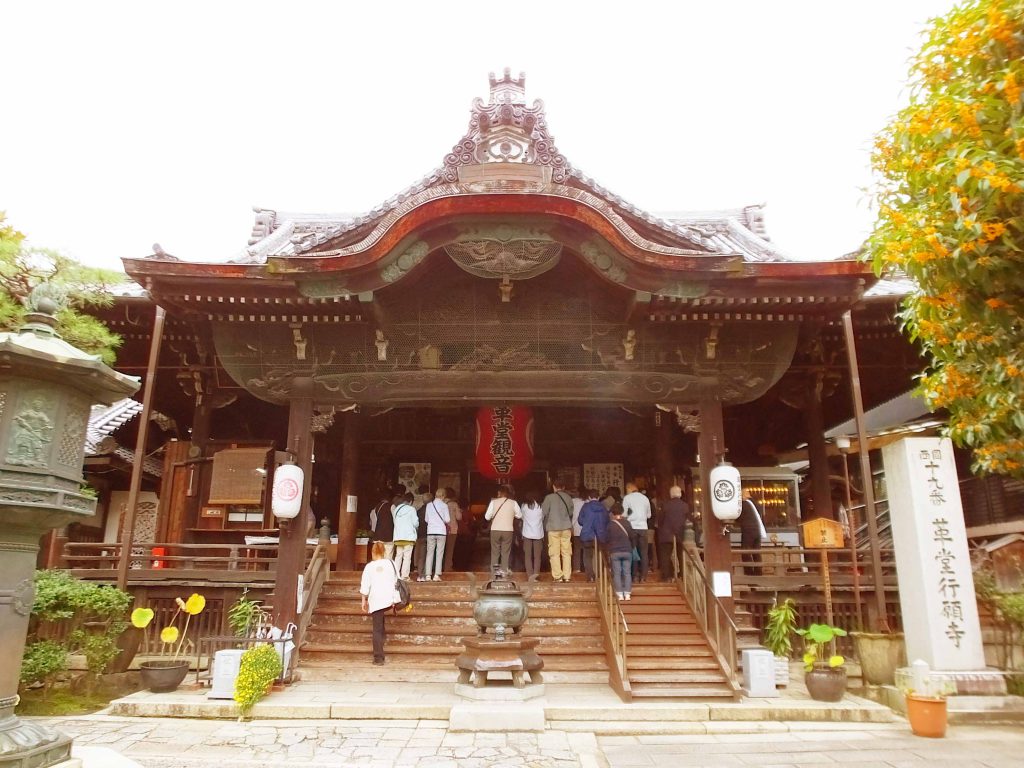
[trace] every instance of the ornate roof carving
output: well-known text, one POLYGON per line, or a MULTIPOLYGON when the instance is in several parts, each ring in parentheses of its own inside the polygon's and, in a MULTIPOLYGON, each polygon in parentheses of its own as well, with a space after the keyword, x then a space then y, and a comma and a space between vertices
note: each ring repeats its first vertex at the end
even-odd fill
POLYGON ((738 209, 659 217, 627 202, 572 165, 557 147, 547 125, 543 102, 538 99, 527 106, 524 73, 514 78, 507 67, 500 78, 491 73, 488 102, 478 98, 472 102, 468 130, 436 169, 396 195, 362 215, 289 213, 257 207, 249 244, 230 261, 241 264, 265 264, 270 257, 322 256, 344 256, 361 252, 373 246, 401 217, 430 200, 496 192, 551 195, 579 200, 599 212, 634 246, 653 255, 737 256, 748 262, 790 261, 766 239, 762 206, 756 205, 738 209))

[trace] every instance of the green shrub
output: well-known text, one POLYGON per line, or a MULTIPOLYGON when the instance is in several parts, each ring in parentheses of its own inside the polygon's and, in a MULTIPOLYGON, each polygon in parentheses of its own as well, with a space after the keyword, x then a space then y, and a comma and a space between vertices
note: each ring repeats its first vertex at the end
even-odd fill
POLYGON ((236 681, 234 699, 242 716, 247 716, 255 704, 267 695, 270 687, 283 671, 280 655, 272 644, 260 644, 244 652, 240 660, 239 673, 236 681))
POLYGON ((127 627, 126 616, 133 599, 131 595, 116 588, 79 580, 64 571, 45 570, 35 572, 35 591, 28 640, 22 662, 22 682, 26 684, 43 683, 48 684, 60 673, 67 670, 69 655, 84 654, 90 674, 99 675, 118 655, 117 640, 127 627), (63 641, 40 638, 40 630, 43 625, 65 623, 68 630, 63 641))
POLYGON ((52 640, 41 640, 26 645, 21 665, 20 680, 22 684, 27 685, 43 684, 48 687, 58 675, 67 670, 68 664, 68 651, 59 643, 52 640))

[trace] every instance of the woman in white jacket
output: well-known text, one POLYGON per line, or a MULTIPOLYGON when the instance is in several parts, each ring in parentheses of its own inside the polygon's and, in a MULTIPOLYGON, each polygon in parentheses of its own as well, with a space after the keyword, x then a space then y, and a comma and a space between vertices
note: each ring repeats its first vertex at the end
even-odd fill
POLYGON ((394 560, 400 576, 403 580, 408 580, 411 568, 413 548, 417 538, 417 532, 419 521, 416 511, 412 504, 413 498, 412 493, 406 493, 394 511, 394 539, 395 549, 394 560))
POLYGON ((373 665, 381 665, 385 663, 384 648, 385 636, 385 616, 387 611, 391 609, 396 597, 397 570, 394 563, 385 557, 385 542, 377 541, 372 544, 371 560, 364 568, 361 579, 360 588, 362 610, 371 615, 373 627, 372 633, 373 665))

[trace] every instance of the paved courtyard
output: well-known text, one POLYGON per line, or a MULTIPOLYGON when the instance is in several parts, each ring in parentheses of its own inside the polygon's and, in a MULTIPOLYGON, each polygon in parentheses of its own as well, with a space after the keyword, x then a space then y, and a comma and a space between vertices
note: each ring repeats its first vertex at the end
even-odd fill
MULTIPOLYGON (((430 768, 453 766, 460 768, 637 768, 649 766, 676 766, 722 768, 749 766, 877 768, 950 767, 961 768, 1007 768, 1021 765, 1024 752, 1024 728, 1005 726, 952 726, 946 739, 935 740, 913 737, 904 722, 883 724, 797 722, 701 723, 701 732, 679 732, 656 735, 600 735, 581 722, 579 731, 550 730, 543 733, 448 733, 446 721, 273 721, 235 722, 154 718, 123 718, 99 715, 45 721, 74 736, 79 755, 87 759, 86 765, 118 768, 110 750, 149 768, 245 768, 274 765, 295 765, 304 768, 389 767, 430 768)), ((674 726, 685 731, 688 723, 674 726)))

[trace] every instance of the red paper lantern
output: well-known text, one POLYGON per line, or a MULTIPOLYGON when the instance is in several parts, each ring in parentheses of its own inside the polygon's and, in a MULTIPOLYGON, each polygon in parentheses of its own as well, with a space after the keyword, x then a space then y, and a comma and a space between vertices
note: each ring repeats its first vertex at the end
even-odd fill
POLYGON ((534 455, 534 423, 532 409, 524 406, 500 406, 496 407, 483 407, 478 410, 476 421, 476 465, 479 472, 487 478, 502 480, 516 479, 526 474, 532 466, 534 455))

